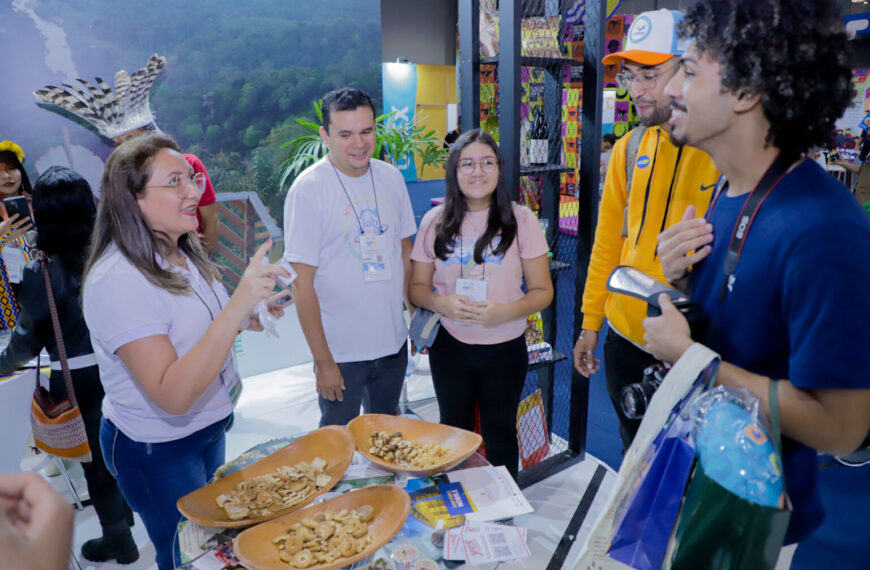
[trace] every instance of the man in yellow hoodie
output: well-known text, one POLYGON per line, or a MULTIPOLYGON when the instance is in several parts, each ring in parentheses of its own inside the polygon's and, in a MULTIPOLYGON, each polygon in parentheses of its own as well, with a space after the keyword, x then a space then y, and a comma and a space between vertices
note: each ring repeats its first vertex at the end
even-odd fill
POLYGON ((624 51, 609 54, 602 61, 607 65, 623 62, 623 70, 617 77, 620 86, 629 92, 642 124, 620 139, 613 148, 602 195, 597 226, 582 303, 582 331, 574 348, 574 364, 579 373, 587 377, 599 369, 600 363, 593 355, 605 317, 609 322, 609 331, 604 344, 604 356, 608 391, 619 419, 620 435, 627 450, 641 421, 626 417, 620 405, 622 388, 642 380, 644 369, 658 361, 644 348, 642 320, 646 315, 646 304, 640 300, 607 292, 606 280, 617 265, 630 265, 664 282, 664 275, 656 251, 657 235, 680 220, 687 207, 693 205, 697 212, 705 212, 720 174, 707 154, 695 148, 676 146, 670 140, 670 98, 664 94, 665 85, 677 73, 683 48, 677 38, 676 25, 683 19, 680 12, 663 9, 640 14, 632 23, 624 51))

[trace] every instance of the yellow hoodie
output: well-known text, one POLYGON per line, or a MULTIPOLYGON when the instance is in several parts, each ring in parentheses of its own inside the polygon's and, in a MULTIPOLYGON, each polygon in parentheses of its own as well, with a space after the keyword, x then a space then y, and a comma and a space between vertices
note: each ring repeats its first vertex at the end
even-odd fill
POLYGON ((688 205, 694 205, 699 216, 705 213, 720 175, 708 154, 695 148, 674 146, 664 128, 657 126, 648 128, 638 149, 630 194, 626 194, 626 149, 630 133, 616 141, 607 171, 599 212, 598 221, 582 302, 583 329, 601 331, 605 315, 617 333, 637 344, 644 345, 642 321, 646 316, 647 305, 644 301, 620 294, 609 293, 606 289, 607 278, 617 265, 627 265, 637 268, 661 281, 665 281, 660 262, 656 254, 657 237, 663 230, 680 221, 688 205), (621 237, 625 206, 627 197, 629 201, 628 214, 628 238, 621 237))

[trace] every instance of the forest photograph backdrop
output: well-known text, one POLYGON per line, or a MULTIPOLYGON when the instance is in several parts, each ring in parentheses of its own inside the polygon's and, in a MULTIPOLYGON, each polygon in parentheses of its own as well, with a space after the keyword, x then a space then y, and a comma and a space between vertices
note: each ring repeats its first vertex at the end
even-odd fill
POLYGON ((381 21, 379 0, 250 0, 244 3, 227 0, 198 0, 194 3, 163 0, 13 0, 0 6, 0 76, 0 137, 20 144, 27 156, 26 169, 35 180, 37 160, 64 142, 64 126, 71 145, 84 147, 104 161, 113 148, 107 140, 57 114, 38 107, 32 92, 47 85, 74 84, 77 77, 92 82, 98 76, 112 86, 114 73, 122 68, 131 73, 143 66, 153 52, 167 58, 167 65, 152 91, 151 106, 160 129, 174 136, 184 151, 197 154, 205 164, 218 193, 256 191, 280 224, 285 187, 279 188, 282 162, 288 157, 282 145, 305 131, 292 120, 301 116, 314 121, 312 102, 331 89, 347 85, 367 90, 381 112, 381 21))

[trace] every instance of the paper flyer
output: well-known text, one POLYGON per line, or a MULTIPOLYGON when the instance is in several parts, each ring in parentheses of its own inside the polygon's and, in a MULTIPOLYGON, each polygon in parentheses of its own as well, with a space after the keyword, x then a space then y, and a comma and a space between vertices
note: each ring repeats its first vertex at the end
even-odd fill
POLYGON ((449 481, 455 483, 461 483, 469 499, 475 507, 475 511, 465 515, 468 520, 481 521, 490 521, 512 517, 531 512, 533 509, 505 467, 484 466, 455 471, 447 474, 449 481))
POLYGON ((446 483, 438 486, 439 490, 449 514, 453 516, 464 515, 475 511, 474 505, 468 498, 463 488, 461 483, 446 483))
POLYGON ((445 560, 453 560, 464 561, 471 566, 491 562, 517 560, 531 555, 526 543, 527 529, 523 527, 466 521, 463 526, 448 530, 445 534, 442 555, 445 560))

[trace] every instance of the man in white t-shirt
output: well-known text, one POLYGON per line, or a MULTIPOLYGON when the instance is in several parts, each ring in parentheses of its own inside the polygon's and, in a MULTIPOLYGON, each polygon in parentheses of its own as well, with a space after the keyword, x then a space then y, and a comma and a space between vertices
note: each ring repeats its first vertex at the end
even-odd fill
POLYGON ((411 237, 416 231, 412 208, 402 175, 395 167, 371 157, 376 146, 374 105, 368 95, 358 89, 344 88, 327 93, 323 99, 321 136, 329 154, 300 174, 291 187, 285 202, 285 255, 297 272, 296 303, 300 323, 313 356, 321 416, 320 425, 345 424, 359 414, 361 403, 366 412, 392 414, 396 411, 407 364, 406 338, 407 328, 402 314, 410 268, 411 237))

